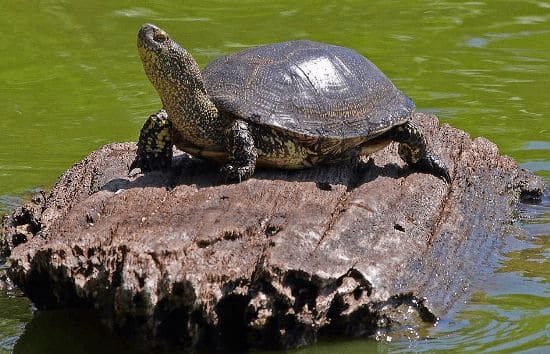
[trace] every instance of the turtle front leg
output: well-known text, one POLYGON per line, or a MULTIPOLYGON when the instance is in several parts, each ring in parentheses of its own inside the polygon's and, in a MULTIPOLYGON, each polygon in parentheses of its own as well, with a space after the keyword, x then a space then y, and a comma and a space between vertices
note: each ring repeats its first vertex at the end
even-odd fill
POLYGON ((171 129, 172 125, 165 110, 161 110, 149 116, 140 132, 138 144, 137 155, 130 167, 129 172, 135 168, 140 168, 142 172, 149 172, 155 170, 164 170, 170 168, 173 154, 172 148, 171 129))
POLYGON ((400 157, 408 164, 421 171, 428 172, 440 178, 449 183, 451 180, 448 169, 444 163, 428 149, 427 142, 425 138, 419 130, 416 125, 409 121, 404 124, 392 128, 389 132, 390 139, 400 143, 398 150, 400 157))
POLYGON ((254 145, 254 141, 251 133, 248 128, 248 124, 241 120, 236 120, 225 130, 225 148, 229 155, 227 163, 220 169, 220 176, 222 181, 227 182, 240 182, 250 177, 254 173, 257 156, 257 151, 254 145))

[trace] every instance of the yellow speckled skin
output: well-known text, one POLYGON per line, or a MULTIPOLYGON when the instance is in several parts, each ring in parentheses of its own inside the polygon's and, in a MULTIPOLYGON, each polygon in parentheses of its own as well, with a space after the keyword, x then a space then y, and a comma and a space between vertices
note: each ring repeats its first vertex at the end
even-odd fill
POLYGON ((141 131, 138 145, 138 149, 136 159, 131 165, 130 170, 139 166, 143 171, 162 170, 171 167, 172 149, 172 145, 171 133, 172 125, 165 111, 162 110, 151 115, 146 122, 141 131))
POLYGON ((157 28, 144 26, 138 35, 138 48, 146 74, 159 94, 164 108, 173 125, 173 129, 179 133, 174 135, 176 146, 183 143, 179 139, 190 144, 208 149, 216 146, 216 150, 220 149, 220 137, 225 127, 230 123, 222 120, 215 105, 210 101, 203 84, 200 71, 195 61, 187 51, 171 41, 164 32, 157 28), (161 34, 167 38, 164 42, 157 43, 149 39, 160 38, 161 34))

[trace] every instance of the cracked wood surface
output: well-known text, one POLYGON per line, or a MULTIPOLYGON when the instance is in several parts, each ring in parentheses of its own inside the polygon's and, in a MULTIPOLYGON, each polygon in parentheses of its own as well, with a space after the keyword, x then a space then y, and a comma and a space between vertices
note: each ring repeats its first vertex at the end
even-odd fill
POLYGON ((169 172, 127 176, 127 167, 136 155, 134 143, 106 145, 67 171, 47 197, 40 197, 18 209, 4 221, 5 244, 11 253, 9 275, 39 308, 84 304, 96 307, 113 326, 137 331, 144 339, 187 346, 206 345, 216 348, 258 346, 295 346, 312 342, 322 335, 372 335, 379 327, 404 321, 403 305, 416 309, 420 320, 433 321, 447 313, 479 271, 481 262, 495 252, 502 233, 520 196, 535 196, 543 191, 541 181, 517 166, 510 158, 499 156, 496 146, 483 138, 471 140, 466 133, 443 124, 440 128, 435 117, 417 112, 413 120, 424 130, 435 153, 448 164, 453 182, 449 185, 432 175, 416 173, 403 165, 393 144, 366 160, 360 175, 354 174, 347 165, 324 166, 304 171, 283 171, 259 169, 252 179, 233 185, 216 185, 216 167, 180 153, 169 172))

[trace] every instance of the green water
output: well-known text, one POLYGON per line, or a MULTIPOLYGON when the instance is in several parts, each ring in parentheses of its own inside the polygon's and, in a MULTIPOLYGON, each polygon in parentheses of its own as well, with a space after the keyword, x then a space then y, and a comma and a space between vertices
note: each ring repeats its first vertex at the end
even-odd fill
MULTIPOLYGON (((307 38, 351 47, 366 55, 386 73, 398 87, 414 99, 419 109, 437 113, 442 121, 469 132, 473 136, 485 136, 496 143, 502 153, 509 155, 550 182, 550 1, 508 0, 482 1, 340 1, 331 5, 321 1, 281 2, 245 1, 65 1, 1 0, 0 5, 0 200, 0 210, 8 210, 38 188, 49 188, 64 170, 99 146, 108 142, 135 140, 146 115, 159 108, 159 100, 143 74, 135 46, 136 31, 142 23, 151 22, 161 26, 190 51, 202 66, 221 55, 252 45, 299 38, 307 38)), ((297 351, 301 353, 360 353, 368 351, 550 351, 550 202, 547 198, 540 206, 525 206, 520 223, 523 231, 511 234, 495 275, 484 281, 460 310, 418 339, 395 339, 383 343, 366 340, 325 343, 297 351)), ((78 352, 80 346, 96 349, 81 352, 120 352, 122 340, 88 327, 90 321, 69 314, 43 313, 33 316, 28 301, 12 290, 0 293, 0 352, 78 352)))

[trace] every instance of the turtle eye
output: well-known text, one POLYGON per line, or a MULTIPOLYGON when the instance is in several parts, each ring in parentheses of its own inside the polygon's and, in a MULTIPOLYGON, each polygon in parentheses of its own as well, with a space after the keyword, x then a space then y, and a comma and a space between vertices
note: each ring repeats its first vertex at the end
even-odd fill
POLYGON ((167 34, 165 32, 161 31, 156 31, 153 37, 153 38, 156 42, 161 43, 167 40, 168 38, 167 34))

